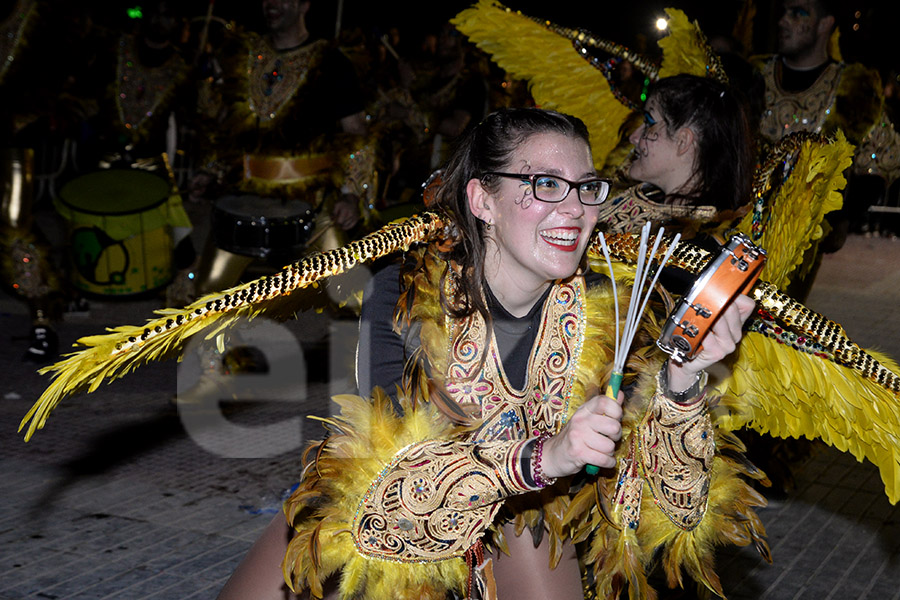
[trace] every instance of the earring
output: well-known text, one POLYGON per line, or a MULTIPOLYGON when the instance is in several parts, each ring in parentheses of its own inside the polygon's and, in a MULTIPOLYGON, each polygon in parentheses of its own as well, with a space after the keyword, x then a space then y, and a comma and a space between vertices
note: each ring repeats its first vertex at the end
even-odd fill
POLYGON ((492 229, 492 223, 488 222, 485 222, 485 227, 487 231, 491 231, 492 229))

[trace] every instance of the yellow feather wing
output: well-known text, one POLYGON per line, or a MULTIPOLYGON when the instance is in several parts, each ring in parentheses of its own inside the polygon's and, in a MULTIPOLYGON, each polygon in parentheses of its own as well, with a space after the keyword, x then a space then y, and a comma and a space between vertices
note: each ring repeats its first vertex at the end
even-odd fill
POLYGON ((822 222, 826 214, 841 207, 843 202, 841 191, 846 183, 843 173, 852 162, 854 148, 846 139, 839 130, 834 141, 800 134, 779 145, 789 149, 795 146, 794 142, 802 139, 791 172, 783 183, 766 202, 764 213, 749 213, 737 226, 738 230, 754 238, 756 244, 767 250, 768 258, 761 277, 781 289, 785 289, 792 276, 801 265, 807 252, 823 235, 822 222), (762 236, 754 235, 754 218, 763 220, 762 236))
MULTIPOLYGON (((897 503, 900 497, 900 397, 855 371, 810 353, 797 350, 780 340, 750 331, 742 340, 730 376, 716 387, 716 392, 724 395, 731 412, 720 421, 723 427, 734 429, 746 426, 779 437, 795 437, 818 438, 843 451, 848 451, 861 461, 867 459, 879 468, 890 503, 897 503)), ((896 373, 900 372, 897 363, 876 351, 867 350, 884 367, 896 373)))
POLYGON ((710 75, 722 78, 725 70, 721 67, 718 57, 711 49, 697 22, 690 22, 685 13, 677 9, 665 8, 668 19, 667 27, 669 34, 659 40, 658 45, 664 54, 659 72, 660 78, 681 74, 689 74, 704 77, 710 75))
POLYGON ((480 0, 476 5, 459 13, 451 22, 478 47, 491 56, 495 63, 514 77, 528 81, 533 98, 540 107, 555 110, 581 118, 589 129, 596 169, 600 170, 620 139, 619 130, 631 111, 616 99, 602 73, 576 52, 570 40, 539 24, 530 18, 490 0, 480 0))

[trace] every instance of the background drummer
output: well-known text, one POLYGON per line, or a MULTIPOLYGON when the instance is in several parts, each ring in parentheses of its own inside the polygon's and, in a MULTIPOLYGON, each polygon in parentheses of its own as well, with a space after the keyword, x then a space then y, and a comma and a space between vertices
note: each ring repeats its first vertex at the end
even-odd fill
MULTIPOLYGON (((313 238, 318 248, 334 248, 355 232, 375 199, 374 149, 368 136, 363 112, 364 98, 352 63, 332 42, 314 37, 306 26, 310 0, 260 0, 260 4, 266 27, 264 35, 239 31, 223 43, 216 57, 224 74, 220 80, 206 82, 200 89, 200 103, 208 120, 204 129, 210 132, 205 172, 198 173, 197 180, 211 177, 222 185, 207 187, 204 195, 214 203, 217 196, 244 194, 256 204, 258 216, 265 217, 279 201, 303 199, 317 211, 317 224, 313 238)), ((212 231, 196 271, 196 295, 232 286, 254 259, 251 252, 241 254, 221 248, 212 231)))

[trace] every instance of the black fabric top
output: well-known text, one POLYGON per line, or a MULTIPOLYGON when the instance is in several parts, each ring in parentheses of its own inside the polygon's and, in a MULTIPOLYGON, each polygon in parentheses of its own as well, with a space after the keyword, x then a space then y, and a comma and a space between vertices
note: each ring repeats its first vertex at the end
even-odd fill
POLYGON ((804 70, 798 70, 788 67, 782 59, 780 66, 781 70, 780 85, 783 90, 790 93, 795 93, 805 91, 811 87, 821 75, 828 66, 836 61, 830 60, 812 69, 804 70))
MULTIPOLYGON (((392 395, 401 381, 405 362, 419 345, 418 330, 406 331, 401 337, 392 328, 394 310, 401 292, 400 265, 394 262, 378 267, 365 290, 360 320, 360 332, 357 356, 357 381, 360 395, 369 396, 374 387, 380 387, 392 395)), ((549 287, 525 317, 514 317, 502 306, 488 287, 486 299, 493 323, 492 330, 496 340, 502 366, 509 382, 516 389, 521 390, 526 383, 529 357, 540 325, 543 306, 550 293, 549 287)), ((586 286, 591 287, 606 278, 601 274, 590 272, 585 276, 586 286)))

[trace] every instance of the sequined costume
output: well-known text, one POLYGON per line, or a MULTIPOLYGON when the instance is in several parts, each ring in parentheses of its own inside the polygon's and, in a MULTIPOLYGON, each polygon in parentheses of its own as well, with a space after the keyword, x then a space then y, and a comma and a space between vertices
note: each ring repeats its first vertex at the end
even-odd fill
POLYGON ((781 84, 782 62, 778 56, 756 58, 765 81, 765 110, 760 121, 760 133, 771 144, 794 132, 802 131, 832 136, 839 128, 856 148, 852 171, 857 174, 882 176, 889 184, 900 176, 900 138, 885 111, 880 79, 877 71, 856 63, 830 62, 808 89, 796 92, 786 91, 781 84))
POLYGON ((602 206, 599 221, 606 230, 613 233, 637 231, 648 221, 664 225, 671 230, 672 223, 682 222, 686 229, 691 229, 690 224, 694 223, 696 228, 702 224, 712 222, 716 216, 716 208, 712 206, 664 205, 662 192, 654 186, 647 184, 637 184, 615 194, 602 206))
MULTIPOLYGON (((613 301, 607 283, 587 286, 579 276, 555 284, 541 308, 540 325, 523 390, 510 389, 509 380, 485 342, 486 325, 478 316, 459 322, 446 317, 438 299, 444 262, 439 253, 453 243, 453 229, 441 215, 427 213, 395 223, 337 250, 309 256, 278 273, 199 300, 183 309, 165 309, 143 326, 123 327, 79 341, 87 347, 48 369, 56 377, 19 425, 30 439, 65 396, 91 390, 148 362, 178 353, 193 335, 226 328, 237 319, 280 307, 288 295, 363 262, 406 250, 421 264, 407 272, 398 302, 400 326, 420 325, 421 347, 398 394, 400 411, 386 394, 376 391, 371 398, 337 397, 343 414, 326 420, 331 436, 308 449, 302 482, 285 510, 298 532, 285 559, 286 579, 320 596, 324 579, 340 571, 343 597, 392 598, 443 598, 448 590, 463 591, 467 581, 466 546, 498 519, 510 518, 559 540, 587 541, 597 595, 609 598, 626 582, 638 597, 652 597, 645 574, 659 555, 673 585, 683 582, 682 569, 707 588, 723 595, 712 567, 713 548, 720 543, 755 544, 766 557, 767 548, 753 507, 765 501, 739 476, 764 477, 740 457, 742 443, 730 432, 748 425, 777 435, 818 437, 878 465, 891 503, 900 500, 894 448, 900 445, 898 365, 885 356, 858 348, 838 326, 761 281, 751 291, 760 315, 742 341, 727 378, 709 382, 703 406, 680 406, 656 393, 660 356, 652 342, 658 330, 657 318, 647 318, 625 370, 638 380, 623 422, 626 434, 618 451, 620 475, 581 480, 566 477, 538 492, 529 492, 526 443, 536 431, 555 430, 583 400, 587 390, 609 378, 613 337, 613 301), (485 370, 472 366, 484 355, 485 370)), ((637 239, 631 234, 609 236, 611 254, 624 262, 619 285, 627 288, 627 264, 637 260, 637 239)), ((710 260, 710 253, 683 242, 673 253, 670 265, 695 273, 710 260)), ((601 262, 596 239, 587 250, 593 265, 601 262)), ((483 541, 504 548, 503 538, 495 531, 483 541)))
POLYGON ((26 354, 27 359, 47 361, 56 355, 56 337, 50 323, 59 313, 56 295, 60 292, 61 282, 51 261, 49 246, 35 228, 32 211, 34 174, 34 152, 22 131, 39 118, 42 112, 37 103, 30 105, 30 94, 12 93, 14 89, 27 89, 27 64, 23 62, 23 53, 27 59, 29 38, 39 17, 38 2, 31 0, 19 0, 12 3, 0 24, 0 135, 3 139, 0 150, 0 280, 7 289, 24 300, 30 310, 32 322, 31 345, 26 354))
POLYGON ((222 83, 204 82, 200 99, 209 117, 210 140, 204 167, 214 173, 226 194, 246 199, 251 214, 242 221, 257 225, 274 216, 287 200, 304 203, 303 210, 292 216, 301 234, 292 248, 236 248, 224 241, 221 232, 212 231, 214 239, 198 269, 198 291, 209 291, 233 284, 245 267, 255 258, 276 255, 279 262, 296 258, 297 247, 309 242, 320 248, 338 247, 345 236, 331 225, 330 210, 343 194, 358 197, 360 213, 364 219, 371 215, 376 196, 375 151, 372 139, 359 133, 342 133, 337 122, 363 110, 362 96, 352 64, 339 49, 327 40, 307 41, 294 48, 277 50, 266 35, 237 34, 226 43, 222 53, 224 74, 222 83))
MULTIPOLYGON (((540 492, 531 475, 530 451, 539 435, 556 433, 585 398, 585 391, 606 381, 613 345, 613 302, 606 279, 588 288, 581 276, 555 283, 542 303, 533 346, 515 350, 529 356, 525 383, 517 390, 501 361, 497 338, 478 314, 459 321, 442 315, 436 301, 442 263, 433 248, 417 253, 424 266, 405 277, 398 323, 418 323, 423 358, 399 392, 405 417, 399 417, 378 389, 374 403, 344 399, 344 415, 333 422, 335 433, 311 456, 305 479, 285 507, 298 532, 291 544, 284 567, 297 587, 316 590, 335 567, 343 567, 341 596, 444 598, 449 591, 467 595, 466 553, 482 542, 504 546, 502 536, 491 539, 495 525, 509 518, 549 535, 553 547, 593 529, 596 536, 592 565, 603 598, 617 585, 616 543, 606 544, 617 535, 596 521, 599 507, 573 506, 580 491, 593 499, 595 483, 613 506, 615 477, 586 482, 581 478, 565 478, 540 492), (454 425, 427 402, 431 389, 444 389, 450 400, 473 420, 471 426, 454 425), (348 467, 356 483, 352 484, 338 472, 348 467), (371 447, 370 456, 352 455, 371 447)), ((661 361, 648 346, 635 354, 630 369, 646 375, 624 425, 643 439, 667 435, 679 439, 671 456, 654 455, 668 468, 631 478, 632 495, 627 516, 617 509, 608 527, 618 533, 626 518, 640 535, 634 543, 653 546, 646 532, 687 543, 705 513, 715 514, 716 525, 733 524, 703 535, 719 543, 740 541, 733 531, 741 530, 764 546, 762 528, 751 509, 765 502, 745 484, 718 476, 746 471, 714 455, 712 422, 704 400, 681 410, 657 390, 654 375, 661 361), (653 521, 653 527, 636 528, 641 517, 653 521), (642 506, 640 490, 644 480, 649 488, 642 506), (677 432, 693 429, 697 434, 685 437, 677 432), (727 480, 729 493, 719 492, 727 480)), ((715 582, 705 558, 686 561, 690 569, 715 582)), ((623 443, 620 458, 648 456, 623 443)), ((646 345, 654 334, 652 324, 643 337, 646 345)), ((640 574, 633 581, 647 583, 640 574)))

